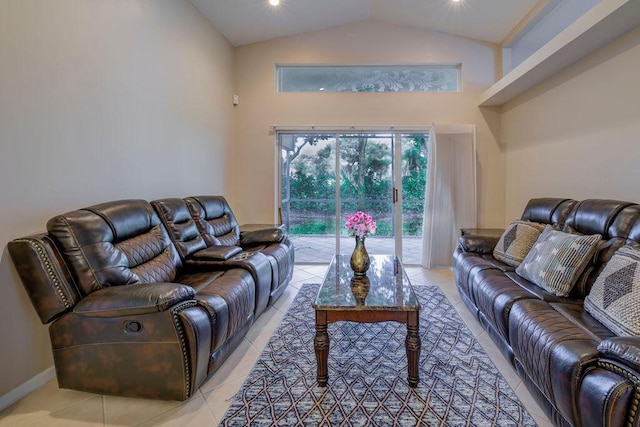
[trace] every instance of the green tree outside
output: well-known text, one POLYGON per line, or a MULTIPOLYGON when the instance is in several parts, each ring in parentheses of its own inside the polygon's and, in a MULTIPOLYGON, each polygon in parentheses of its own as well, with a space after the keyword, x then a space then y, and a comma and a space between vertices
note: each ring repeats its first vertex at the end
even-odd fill
MULTIPOLYGON (((292 234, 305 235, 335 235, 336 186, 335 165, 335 143, 330 135, 300 135, 296 140, 295 147, 283 156, 283 199, 287 200, 282 207, 290 214, 285 219, 292 234)), ((377 236, 393 236, 393 211, 390 202, 393 189, 393 164, 390 136, 370 135, 340 136, 341 153, 340 162, 341 233, 346 234, 344 227, 344 215, 361 210, 373 215, 378 227, 377 236)), ((427 169, 426 159, 427 149, 427 135, 422 135, 403 136, 402 153, 403 236, 421 236, 427 169)))

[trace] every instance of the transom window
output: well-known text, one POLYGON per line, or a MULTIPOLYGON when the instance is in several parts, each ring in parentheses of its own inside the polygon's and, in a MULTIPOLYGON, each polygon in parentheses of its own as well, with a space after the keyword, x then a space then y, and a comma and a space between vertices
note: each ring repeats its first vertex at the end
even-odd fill
POLYGON ((413 65, 276 65, 277 92, 460 92, 460 64, 415 64, 413 65))

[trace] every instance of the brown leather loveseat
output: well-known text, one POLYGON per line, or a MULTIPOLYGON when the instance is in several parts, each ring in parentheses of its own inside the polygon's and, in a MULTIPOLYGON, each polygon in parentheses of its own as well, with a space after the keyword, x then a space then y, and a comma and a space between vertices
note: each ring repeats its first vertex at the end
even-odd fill
MULTIPOLYGON (((594 283, 617 251, 624 246, 640 250, 640 204, 608 200, 577 200, 545 198, 530 200, 521 219, 532 222, 553 225, 555 229, 574 234, 589 235, 600 234, 602 238, 592 258, 568 296, 559 296, 533 284, 516 273, 515 268, 496 259, 493 254, 501 234, 486 235, 480 230, 464 230, 453 256, 455 279, 460 296, 519 374, 524 383, 555 425, 594 426, 640 425, 638 406, 640 399, 640 336, 619 336, 594 318, 584 307, 584 302, 594 283)), ((616 275, 608 276, 605 286, 618 287, 616 275)))
POLYGON ((47 232, 10 241, 8 248, 19 275, 42 322, 51 324, 49 328, 57 378, 60 387, 103 394, 164 399, 186 400, 220 366, 241 341, 258 315, 281 295, 291 278, 293 270, 293 248, 284 230, 276 226, 239 227, 223 197, 203 196, 192 200, 203 200, 220 208, 210 210, 207 217, 195 216, 179 207, 187 203, 178 198, 150 203, 143 200, 126 200, 104 203, 56 216, 47 222, 47 232), (243 248, 241 236, 251 244, 243 248))

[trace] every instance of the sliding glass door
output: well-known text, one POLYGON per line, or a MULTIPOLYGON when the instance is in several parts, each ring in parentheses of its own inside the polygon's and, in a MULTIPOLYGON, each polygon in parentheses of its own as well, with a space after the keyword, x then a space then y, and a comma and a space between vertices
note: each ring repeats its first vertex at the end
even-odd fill
POLYGON ((400 241, 402 246, 397 250, 401 252, 403 261, 408 264, 422 264, 422 240, 427 171, 428 134, 420 133, 407 133, 398 135, 397 142, 401 155, 398 160, 398 173, 401 184, 398 196, 400 208, 397 214, 399 217, 398 221, 401 225, 400 241))
POLYGON ((281 155, 280 206, 282 221, 287 227, 290 233, 295 236, 310 236, 317 237, 336 236, 336 176, 335 172, 336 154, 336 139, 330 135, 300 134, 280 134, 279 138, 281 155))
POLYGON ((392 135, 359 133, 339 135, 339 150, 340 156, 339 167, 340 185, 338 195, 340 209, 339 213, 340 253, 351 253, 355 246, 355 238, 349 237, 345 227, 345 215, 362 211, 372 216, 377 224, 376 234, 366 238, 366 245, 369 253, 390 254, 395 254, 394 225, 394 204, 392 199, 394 186, 393 162, 394 152, 392 135))
POLYGON ((281 172, 279 190, 279 203, 282 221, 288 228, 296 248, 296 261, 302 263, 327 263, 335 253, 351 253, 355 243, 344 228, 345 216, 361 210, 373 216, 377 224, 377 233, 367 238, 367 248, 370 254, 396 254, 409 264, 420 263, 422 223, 425 187, 427 134, 416 134, 369 132, 334 132, 324 133, 278 132, 278 146, 281 172))

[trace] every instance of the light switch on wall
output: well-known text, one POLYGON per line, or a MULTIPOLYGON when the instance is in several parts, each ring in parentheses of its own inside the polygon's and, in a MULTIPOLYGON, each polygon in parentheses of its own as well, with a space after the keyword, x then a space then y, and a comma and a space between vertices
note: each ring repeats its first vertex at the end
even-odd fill
POLYGON ((239 98, 237 94, 236 96, 234 93, 233 98, 233 105, 236 106, 237 106, 239 102, 239 98))

